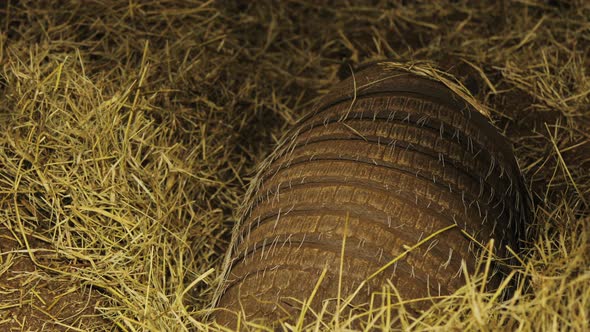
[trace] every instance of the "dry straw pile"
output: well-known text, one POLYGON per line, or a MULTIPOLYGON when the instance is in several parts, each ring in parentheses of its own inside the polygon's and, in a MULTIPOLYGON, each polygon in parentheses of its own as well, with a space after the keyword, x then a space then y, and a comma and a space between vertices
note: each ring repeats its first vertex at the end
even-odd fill
POLYGON ((367 327, 380 328, 399 320, 395 325, 416 330, 459 330, 582 331, 590 319, 590 111, 590 4, 586 1, 476 1, 471 6, 461 1, 387 4, 383 1, 202 1, 180 0, 140 1, 1 1, 0 5, 0 330, 89 330, 162 331, 219 329, 205 320, 237 209, 257 164, 270 151, 285 129, 303 115, 312 102, 357 63, 387 57, 422 68, 432 65, 454 75, 468 87, 512 143, 535 204, 527 252, 521 253, 514 277, 520 280, 513 299, 502 301, 497 294, 484 292, 479 278, 473 278, 457 294, 440 300, 419 318, 408 317, 390 289, 391 306, 372 309, 361 317, 342 317, 298 328, 313 329, 345 329, 363 319, 367 327))

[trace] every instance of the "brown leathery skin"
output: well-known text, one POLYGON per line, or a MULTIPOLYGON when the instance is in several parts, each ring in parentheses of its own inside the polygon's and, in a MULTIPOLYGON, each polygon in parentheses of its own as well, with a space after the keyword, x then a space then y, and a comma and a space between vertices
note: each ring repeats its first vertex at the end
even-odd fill
MULTIPOLYGON (((388 70, 375 63, 336 85, 289 133, 263 165, 251 186, 226 262, 225 280, 219 290, 215 320, 224 326, 235 327, 237 316, 229 311, 243 311, 249 319, 261 319, 271 322, 297 319, 297 309, 311 293, 323 271, 328 269, 311 304, 311 309, 320 310, 324 301, 330 301, 331 309, 336 302, 342 251, 342 277, 340 293, 343 298, 354 292, 365 279, 410 247, 431 234, 450 225, 457 225, 414 250, 365 284, 353 301, 354 305, 366 306, 371 294, 390 281, 404 299, 450 294, 464 284, 460 266, 464 261, 468 271, 473 273, 481 247, 460 231, 463 230, 483 245, 493 238, 498 257, 508 257, 506 245, 516 249, 527 219, 526 195, 521 176, 509 143, 484 117, 441 83, 408 72, 388 70)), ((498 286, 505 268, 496 267, 489 281, 490 288, 498 286)), ((430 304, 426 301, 415 304, 410 310, 424 309, 430 304)))

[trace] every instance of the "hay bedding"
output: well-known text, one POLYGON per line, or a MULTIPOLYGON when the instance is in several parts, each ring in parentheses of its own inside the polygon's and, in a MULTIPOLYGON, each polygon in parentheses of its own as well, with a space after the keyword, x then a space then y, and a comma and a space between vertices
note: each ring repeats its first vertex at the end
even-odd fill
POLYGON ((441 299, 419 318, 408 317, 389 288, 393 306, 373 309, 364 316, 316 323, 308 328, 347 328, 355 319, 368 321, 367 328, 382 328, 397 317, 403 327, 418 330, 583 330, 590 318, 590 253, 588 215, 590 196, 590 5, 584 1, 491 1, 468 5, 461 1, 415 4, 411 3, 286 1, 282 2, 120 1, 11 1, 0 3, 0 330, 136 330, 167 331, 214 328, 204 317, 216 286, 222 258, 237 210, 256 164, 269 152, 284 130, 302 116, 313 101, 357 63, 387 57, 411 63, 415 68, 438 67, 456 76, 470 88, 512 142, 536 204, 528 250, 518 256, 522 264, 515 269, 521 281, 513 299, 502 302, 495 293, 482 292, 476 276, 453 297, 441 299))

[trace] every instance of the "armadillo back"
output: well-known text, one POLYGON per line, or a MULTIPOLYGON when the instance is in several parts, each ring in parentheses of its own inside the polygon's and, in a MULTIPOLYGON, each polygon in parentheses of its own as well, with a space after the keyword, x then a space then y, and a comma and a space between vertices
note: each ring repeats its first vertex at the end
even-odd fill
MULTIPOLYGON (((381 289, 389 280, 404 299, 450 294, 464 284, 460 262, 465 261, 468 271, 473 272, 481 247, 471 239, 485 245, 491 239, 495 239, 495 252, 500 257, 506 257, 505 245, 516 248, 520 229, 524 226, 525 210, 521 177, 509 144, 485 118, 441 83, 406 72, 386 70, 381 65, 373 65, 335 86, 287 136, 261 169, 252 188, 242 219, 237 227, 225 282, 222 289, 215 318, 221 325, 236 326, 236 315, 229 311, 243 311, 248 319, 259 318, 271 321, 296 319, 302 301, 309 297, 323 271, 325 275, 311 304, 312 309, 321 310, 323 301, 329 301, 327 308, 332 307, 338 294, 344 298, 362 286, 352 303, 361 306, 370 301, 370 293, 381 289), (434 237, 379 273, 375 273, 415 244, 449 225, 457 225, 434 237)), ((489 285, 497 285, 503 275, 497 267, 489 285)), ((417 302, 413 309, 426 308, 428 302, 417 302)))

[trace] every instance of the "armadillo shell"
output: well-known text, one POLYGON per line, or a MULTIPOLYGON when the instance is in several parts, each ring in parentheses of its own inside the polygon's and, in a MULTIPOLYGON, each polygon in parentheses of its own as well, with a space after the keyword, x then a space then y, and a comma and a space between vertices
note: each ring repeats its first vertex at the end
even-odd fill
MULTIPOLYGON (((417 248, 367 282, 352 303, 361 307, 371 300, 370 293, 391 282, 404 300, 450 294, 464 284, 460 266, 463 260, 469 272, 474 272, 481 247, 473 239, 484 245, 494 238, 496 255, 506 257, 505 245, 517 248, 519 233, 524 225, 526 213, 521 176, 509 143, 483 116, 441 83, 407 72, 386 70, 382 65, 376 64, 337 84, 286 137, 259 172, 246 205, 246 212, 235 230, 236 236, 230 252, 231 258, 218 307, 215 318, 219 324, 235 327, 237 316, 229 311, 243 311, 248 319, 260 318, 270 321, 296 319, 298 314, 295 308, 312 293, 318 279, 327 266, 327 270, 311 304, 312 310, 320 311, 325 300, 335 304, 341 270, 340 293, 343 299, 356 290, 363 281, 386 264, 429 235, 452 224, 458 225, 417 248)), ((502 269, 496 268, 488 283, 493 287, 502 279, 502 269)), ((411 310, 425 309, 430 302, 417 302, 409 306, 411 310)))

